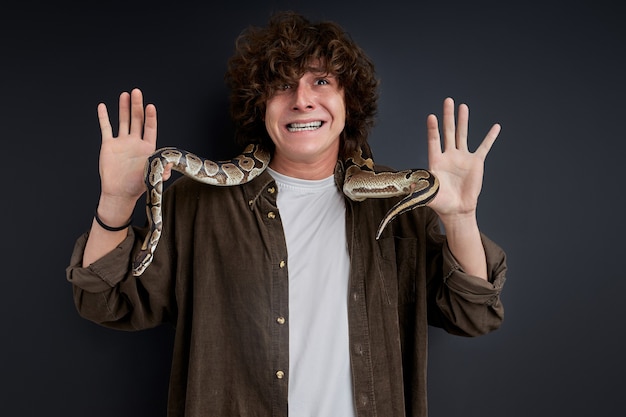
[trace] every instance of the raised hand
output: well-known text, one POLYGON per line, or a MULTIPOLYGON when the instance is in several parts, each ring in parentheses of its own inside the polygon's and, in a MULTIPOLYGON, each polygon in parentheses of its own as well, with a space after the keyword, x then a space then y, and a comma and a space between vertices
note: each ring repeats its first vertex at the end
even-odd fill
POLYGON ((455 122, 455 104, 452 98, 445 98, 443 106, 443 121, 442 125, 443 141, 441 139, 437 117, 432 114, 428 116, 427 125, 429 168, 439 179, 440 187, 437 197, 429 204, 443 220, 449 216, 456 216, 475 215, 478 199, 482 186, 485 159, 501 129, 499 124, 494 124, 474 153, 468 150, 468 134, 469 108, 464 103, 458 106, 458 126, 455 122))
POLYGON ((144 109, 142 92, 138 89, 133 89, 131 93, 123 92, 119 98, 119 128, 118 135, 114 136, 105 103, 100 103, 97 109, 102 137, 99 164, 102 198, 109 198, 126 200, 134 205, 137 200, 145 190, 144 179, 144 167, 147 159, 156 149, 157 125, 156 107, 150 103, 144 109))

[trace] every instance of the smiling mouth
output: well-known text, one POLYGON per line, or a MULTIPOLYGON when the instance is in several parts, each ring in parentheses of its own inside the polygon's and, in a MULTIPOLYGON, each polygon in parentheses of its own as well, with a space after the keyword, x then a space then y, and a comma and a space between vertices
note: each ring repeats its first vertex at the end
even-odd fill
POLYGON ((322 126, 323 122, 321 121, 314 121, 316 122, 302 123, 291 123, 287 125, 287 128, 289 132, 311 131, 314 130, 318 129, 322 126))

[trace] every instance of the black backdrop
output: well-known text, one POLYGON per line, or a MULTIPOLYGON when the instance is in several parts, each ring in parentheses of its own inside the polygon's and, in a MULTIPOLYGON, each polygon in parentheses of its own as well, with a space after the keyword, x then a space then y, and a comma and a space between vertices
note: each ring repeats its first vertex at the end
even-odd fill
POLYGON ((165 416, 172 331, 166 327, 135 333, 110 331, 78 317, 64 273, 76 237, 89 227, 99 192, 97 162, 100 139, 95 106, 102 100, 115 109, 119 92, 140 86, 159 111, 159 145, 177 145, 216 159, 232 155, 223 73, 236 36, 248 24, 264 24, 272 10, 295 9, 315 19, 332 19, 342 24, 375 61, 382 82, 379 118, 370 140, 377 162, 401 168, 426 166, 425 116, 430 112, 440 113, 442 100, 448 95, 471 106, 470 141, 475 147, 493 122, 501 122, 503 131, 488 157, 478 216, 483 231, 507 250, 510 268, 503 296, 507 314, 502 329, 481 338, 463 339, 432 329, 429 361, 430 407, 431 417, 488 416, 618 415, 624 412, 624 297, 626 282, 622 267, 624 243, 624 124, 626 81, 624 13, 599 2, 428 2, 395 0, 346 2, 242 0, 211 4, 86 2, 70 7, 57 2, 4 4, 0 19, 0 132, 3 147, 2 222, 2 264, 4 272, 0 310, 2 320, 0 413, 4 416, 165 416))

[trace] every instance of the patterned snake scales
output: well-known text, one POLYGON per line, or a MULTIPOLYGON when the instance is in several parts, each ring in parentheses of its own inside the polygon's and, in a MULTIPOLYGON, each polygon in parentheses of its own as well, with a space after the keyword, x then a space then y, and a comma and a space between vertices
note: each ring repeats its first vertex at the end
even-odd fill
MULTIPOLYGON (((147 191, 147 219, 150 227, 141 249, 133 263, 133 275, 138 276, 142 274, 152 261, 153 255, 161 235, 162 227, 162 209, 163 173, 166 165, 172 163, 172 169, 203 183, 220 186, 233 186, 247 183, 261 174, 269 164, 270 154, 257 145, 249 145, 241 154, 231 160, 215 162, 174 147, 167 147, 159 149, 148 158, 145 168, 145 180, 147 191)), ((437 178, 425 169, 412 169, 397 171, 374 172, 372 159, 360 151, 345 160, 345 179, 343 187, 344 194, 354 201, 361 201, 367 198, 383 198, 401 196, 406 196, 392 207, 381 221, 375 239, 380 237, 383 230, 395 217, 417 207, 424 206, 434 198, 438 191, 439 185, 437 178)))

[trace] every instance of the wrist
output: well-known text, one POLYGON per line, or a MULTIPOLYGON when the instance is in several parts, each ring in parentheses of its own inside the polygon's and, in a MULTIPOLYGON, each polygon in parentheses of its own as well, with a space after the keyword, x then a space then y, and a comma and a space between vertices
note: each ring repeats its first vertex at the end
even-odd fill
POLYGON ((443 214, 438 214, 442 224, 446 230, 465 230, 478 229, 477 218, 475 209, 473 211, 461 213, 449 214, 441 215, 443 214))
POLYGON ((135 202, 127 199, 101 195, 95 210, 94 215, 97 223, 106 230, 113 231, 124 230, 130 225, 135 206, 135 202))

